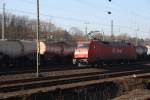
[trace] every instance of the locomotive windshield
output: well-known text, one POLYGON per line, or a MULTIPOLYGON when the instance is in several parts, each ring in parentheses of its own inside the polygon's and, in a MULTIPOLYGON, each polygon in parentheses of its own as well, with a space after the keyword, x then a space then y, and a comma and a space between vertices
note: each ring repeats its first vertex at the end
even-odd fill
POLYGON ((78 43, 78 48, 88 48, 89 46, 89 44, 87 43, 80 43, 79 45, 78 43))

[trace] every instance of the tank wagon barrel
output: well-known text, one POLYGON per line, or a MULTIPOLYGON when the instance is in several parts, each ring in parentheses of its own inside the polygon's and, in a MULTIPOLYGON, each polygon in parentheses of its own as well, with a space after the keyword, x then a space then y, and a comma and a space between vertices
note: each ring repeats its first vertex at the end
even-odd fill
POLYGON ((45 53, 44 57, 45 55, 44 59, 48 60, 52 60, 64 62, 65 60, 69 60, 69 62, 72 62, 73 56, 75 49, 76 46, 73 44, 73 45, 65 43, 66 42, 56 42, 54 43, 46 43, 46 49, 45 53))
POLYGON ((146 46, 136 46, 136 51, 137 55, 142 56, 143 55, 147 55, 148 49, 146 46))
POLYGON ((145 46, 136 46, 135 49, 136 47, 137 59, 138 60, 146 60, 148 57, 148 48, 145 46))
POLYGON ((26 55, 31 54, 36 52, 36 43, 32 41, 17 41, 7 40, 3 40, 5 41, 0 41, 0 53, 6 56, 9 56, 11 58, 15 58, 26 55))

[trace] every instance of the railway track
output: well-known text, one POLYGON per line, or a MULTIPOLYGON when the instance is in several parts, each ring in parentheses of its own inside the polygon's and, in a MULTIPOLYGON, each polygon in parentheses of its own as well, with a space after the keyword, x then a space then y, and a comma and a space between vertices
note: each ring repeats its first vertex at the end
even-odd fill
POLYGON ((123 76, 131 75, 136 74, 149 73, 150 71, 150 70, 137 70, 135 71, 118 72, 114 73, 101 74, 97 72, 93 73, 76 74, 72 75, 57 76, 51 77, 44 77, 34 78, 18 80, 9 81, 5 81, 0 83, 0 93, 5 92, 10 92, 23 89, 27 89, 36 88, 41 86, 42 88, 45 84, 47 87, 47 83, 49 86, 53 85, 64 84, 72 82, 76 82, 85 81, 101 79, 116 77, 123 76))
MULTIPOLYGON (((82 67, 78 67, 74 65, 66 65, 68 66, 64 65, 58 65, 60 66, 56 65, 52 65, 54 66, 45 67, 41 67, 40 72, 44 72, 55 71, 70 70, 80 69, 78 70, 82 69, 91 68, 91 66, 82 67)), ((21 74, 30 73, 34 73, 37 71, 34 69, 37 69, 32 67, 30 68, 23 68, 19 69, 17 68, 11 69, 13 68, 2 70, 0 70, 0 76, 3 75, 8 75, 21 74)), ((132 66, 136 66, 137 64, 142 65, 143 64, 147 65, 150 63, 146 61, 147 62, 138 62, 127 65, 122 65, 118 64, 114 65, 109 65, 101 66, 98 68, 103 68, 112 67, 113 68, 122 66, 123 67, 132 66)))
POLYGON ((150 72, 150 70, 146 70, 142 69, 144 70, 135 70, 131 71, 115 72, 109 73, 93 72, 78 74, 67 75, 57 76, 51 76, 35 78, 22 79, 18 80, 13 80, 0 82, 0 98, 8 98, 12 96, 20 95, 20 91, 22 93, 21 91, 24 91, 23 94, 34 92, 40 92, 38 91, 34 91, 38 89, 39 90, 43 88, 48 88, 50 89, 48 90, 54 89, 54 88, 50 88, 55 86, 55 88, 56 89, 62 87, 59 85, 65 85, 67 86, 69 84, 83 82, 94 81, 99 80, 112 78, 126 76, 132 75, 145 74, 150 72), (60 87, 57 87, 58 86, 60 87))
MULTIPOLYGON (((70 70, 81 69, 91 68, 89 67, 82 67, 78 68, 80 67, 76 67, 73 65, 71 65, 67 66, 64 65, 60 66, 54 66, 56 67, 52 66, 54 67, 49 66, 49 67, 40 68, 40 72, 44 72, 55 71, 70 70)), ((3 75, 9 75, 20 74, 31 73, 35 73, 36 72, 36 68, 32 68, 18 69, 14 68, 16 69, 11 69, 13 70, 9 69, 5 70, 7 69, 3 70, 0 71, 0 76, 3 75)))

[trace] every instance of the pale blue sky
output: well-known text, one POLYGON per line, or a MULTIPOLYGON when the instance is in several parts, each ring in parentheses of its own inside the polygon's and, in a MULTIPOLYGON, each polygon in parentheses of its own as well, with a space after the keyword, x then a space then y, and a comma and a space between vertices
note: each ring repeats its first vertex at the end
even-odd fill
MULTIPOLYGON (((85 24, 83 23, 87 22, 91 23, 88 26, 88 31, 93 30, 100 30, 101 32, 102 28, 106 34, 110 35, 110 20, 113 19, 114 21, 114 33, 116 34, 127 33, 131 36, 135 36, 135 32, 138 28, 139 29, 138 33, 138 37, 144 37, 142 38, 150 37, 150 0, 112 0, 112 3, 108 2, 108 0, 40 0, 40 9, 41 15, 40 17, 42 20, 51 21, 57 25, 66 29, 69 30, 70 27, 77 27, 82 30, 84 31, 85 24), (107 15, 107 11, 111 11, 112 13, 111 15, 107 15)), ((1 0, 0 3, 0 7, 1 9, 2 7, 2 1, 5 1, 6 3, 7 12, 10 12, 14 14, 28 16, 32 18, 36 18, 36 14, 35 16, 36 10, 36 0, 1 0)), ((0 9, 0 13, 2 10, 0 9)))

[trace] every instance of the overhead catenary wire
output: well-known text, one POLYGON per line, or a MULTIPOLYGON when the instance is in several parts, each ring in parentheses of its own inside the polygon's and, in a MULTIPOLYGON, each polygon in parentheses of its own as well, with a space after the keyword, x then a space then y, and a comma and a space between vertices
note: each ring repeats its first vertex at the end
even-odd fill
MULTIPOLYGON (((94 5, 90 3, 89 3, 87 1, 84 0, 74 0, 80 3, 87 5, 87 6, 91 6, 91 8, 99 9, 94 5)), ((24 0, 20 2, 24 2, 28 4, 35 4, 36 3, 30 0, 24 0)), ((54 17, 57 17, 57 16, 54 16, 54 17)), ((117 5, 116 7, 118 7, 117 5)), ((45 11, 45 9, 43 9, 45 11)), ((48 10, 46 10, 47 12, 48 10)), ((120 11, 120 12, 122 12, 120 11)), ((114 1, 113 2, 114 2, 114 1)), ((106 5, 107 6, 107 5, 106 5)), ((120 9, 119 9, 120 10, 120 9)), ((131 14, 131 13, 130 13, 131 14)))
MULTIPOLYGON (((98 25, 103 25, 105 27, 109 27, 109 24, 99 23, 97 22, 87 21, 80 19, 73 18, 67 17, 55 16, 51 15, 41 14, 41 16, 52 17, 57 19, 61 19, 71 21, 81 22, 82 20, 83 23, 88 22, 90 22, 88 23, 95 25, 93 24, 98 25)), ((5 9, 8 11, 13 11, 23 13, 32 14, 30 15, 35 15, 35 13, 34 12, 30 12, 21 10, 11 9, 5 9)), ((114 25, 114 27, 118 27, 128 29, 132 29, 132 28, 128 26, 118 25, 114 25)), ((0 9, 2 9, 1 7, 0 9)), ((6 17, 6 19, 7 19, 7 18, 6 17)))
MULTIPOLYGON (((129 10, 125 10, 121 7, 116 5, 112 7, 113 6, 107 5, 107 2, 105 6, 110 9, 114 11, 112 12, 116 12, 117 15, 118 12, 124 14, 125 16, 125 13, 129 13, 128 14, 136 16, 136 15, 141 19, 147 20, 147 18, 150 18, 145 16, 142 17, 142 15, 135 13, 137 12, 131 11, 128 9, 129 10), (116 10, 116 8, 117 8, 117 9, 116 10)), ((97 6, 96 5, 92 5, 94 4, 88 1, 82 0, 73 0, 83 5, 85 5, 92 8, 93 10, 93 8, 96 9, 97 9, 97 6)), ((111 5, 114 5, 114 0, 112 4, 111 2, 111 5)), ((122 27, 120 26, 118 25, 118 27, 122 27)), ((126 29, 128 27, 127 25, 126 29)), ((130 26, 129 28, 131 28, 130 26)), ((119 15, 118 14, 118 16, 119 16, 119 15)))
POLYGON ((118 12, 118 10, 120 14, 121 13, 125 15, 127 12, 130 16, 131 15, 141 18, 139 19, 144 19, 145 20, 149 19, 148 13, 146 16, 142 16, 144 15, 138 13, 134 11, 129 9, 130 8, 125 7, 127 8, 124 8, 121 6, 115 1, 113 1, 112 6, 113 4, 113 8, 111 7, 113 10, 113 11, 118 12))
MULTIPOLYGON (((125 15, 126 15, 127 12, 128 14, 140 17, 142 19, 146 20, 150 18, 149 17, 148 15, 147 17, 137 13, 137 12, 127 9, 128 8, 125 9, 118 4, 114 1, 113 1, 112 5, 113 5, 115 6, 111 6, 107 5, 107 2, 105 5, 107 8, 112 9, 114 10, 112 11, 118 13, 118 10, 120 14, 121 13, 125 15), (145 18, 146 18, 147 19, 145 19, 145 18)), ((93 9, 93 8, 97 10, 98 9, 99 9, 97 6, 90 2, 83 0, 73 0, 76 1, 81 4, 84 5, 85 5, 93 9)), ((107 10, 104 11, 107 12, 107 10)))
MULTIPOLYGON (((141 18, 141 19, 145 19, 145 20, 149 18, 149 17, 144 16, 135 12, 128 9, 125 9, 120 6, 117 2, 113 1, 112 5, 114 5, 113 8, 109 6, 106 4, 105 7, 106 5, 109 9, 112 8, 113 10, 113 12, 118 12, 119 10, 119 13, 125 14, 125 12, 131 15, 137 16, 141 18)), ((73 0, 83 5, 90 6, 88 7, 93 8, 97 10, 98 9, 99 9, 97 6, 92 3, 89 2, 84 0, 73 0)), ((19 2, 23 2, 28 4, 30 5, 32 5, 30 4, 35 5, 36 2, 35 2, 31 0, 19 0, 19 2)), ((44 11, 48 11, 48 9, 43 9, 44 11)), ((106 10, 104 11, 102 12, 104 12, 108 11, 106 10)), ((4 0, 6 1, 8 0, 4 0)))
MULTIPOLYGON (((67 21, 71 21, 83 23, 87 22, 91 22, 89 23, 91 24, 95 25, 93 24, 103 25, 105 27, 109 27, 109 25, 102 22, 95 22, 90 19, 91 20, 86 20, 79 18, 75 18, 68 16, 70 17, 58 16, 52 15, 50 14, 40 13, 41 16, 46 17, 52 17, 54 19, 59 19, 67 21)), ((36 13, 28 11, 19 10, 15 9, 5 9, 11 12, 22 13, 24 14, 25 12, 27 16, 27 14, 33 15, 37 14, 36 13)), ((120 27, 122 30, 122 28, 125 29, 132 29, 133 31, 133 28, 128 26, 122 25, 114 25, 114 27, 120 27)), ((31 1, 33 0, 26 0, 24 1, 20 1, 22 2, 26 2, 28 4, 32 4, 36 3, 31 1)), ((90 3, 86 2, 88 3, 84 5, 91 6, 90 5, 90 3)), ((93 2, 91 8, 95 6, 94 5, 93 2)), ((94 9, 97 9, 96 5, 94 9)), ((84 2, 82 3, 84 4, 84 2)), ((141 33, 141 30, 140 31, 141 33)))
MULTIPOLYGON (((85 20, 76 18, 68 17, 64 17, 58 16, 47 14, 40 13, 40 15, 48 17, 53 17, 54 18, 68 20, 82 22, 80 21, 84 22, 88 22, 85 20)), ((5 9, 8 11, 6 12, 11 11, 17 12, 24 13, 32 15, 35 15, 37 13, 26 11, 14 9, 5 9)), ((0 9, 2 9, 1 7, 0 9)))

